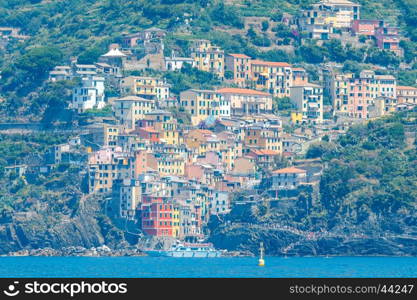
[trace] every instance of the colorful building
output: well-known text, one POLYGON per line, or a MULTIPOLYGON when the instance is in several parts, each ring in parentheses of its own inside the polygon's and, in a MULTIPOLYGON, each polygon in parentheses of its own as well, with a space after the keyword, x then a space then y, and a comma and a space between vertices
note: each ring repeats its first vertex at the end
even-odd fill
POLYGON ((127 96, 125 97, 114 100, 113 105, 113 111, 116 118, 121 125, 127 130, 131 130, 135 129, 135 125, 136 121, 144 118, 146 114, 150 112, 155 109, 155 101, 135 96, 127 96))
POLYGON ((251 64, 252 84, 251 84, 255 89, 259 90, 263 90, 271 94, 275 97, 290 97, 290 88, 292 85, 292 67, 288 63, 280 62, 270 62, 257 60, 253 60, 251 64))
POLYGON ((397 55, 402 56, 403 52, 399 45, 400 41, 400 37, 399 32, 397 27, 381 27, 376 30, 375 38, 376 36, 376 42, 379 49, 393 52, 397 55))
POLYGON ((376 34, 377 29, 381 27, 384 27, 384 21, 380 20, 374 20, 360 19, 362 20, 357 19, 359 20, 354 20, 352 23, 352 33, 356 35, 371 36, 375 36, 376 34))
POLYGON ((216 91, 223 96, 223 99, 230 103, 231 109, 231 115, 235 116, 238 115, 250 115, 264 113, 272 113, 272 96, 271 94, 255 90, 239 88, 222 88, 216 91))
POLYGON ((170 96, 170 87, 165 80, 159 78, 153 77, 148 77, 130 76, 122 79, 121 83, 122 93, 126 95, 135 95, 143 98, 155 100, 167 100, 170 96))
POLYGON ((399 104, 406 103, 417 104, 417 89, 416 87, 408 86, 397 86, 397 99, 399 104))
POLYGON ((315 84, 309 83, 304 85, 294 86, 291 87, 291 100, 297 108, 297 110, 303 114, 303 122, 317 124, 323 123, 323 88, 315 84))
POLYGON ((327 71, 325 76, 326 86, 332 99, 334 114, 341 115, 353 118, 365 119, 370 117, 368 111, 368 106, 373 105, 374 99, 381 97, 397 98, 396 85, 396 78, 390 75, 376 75, 374 71, 366 70, 360 73, 358 77, 353 74, 344 74, 334 73, 331 71, 327 71))
POLYGON ((225 60, 224 51, 220 47, 212 45, 210 41, 206 40, 195 40, 191 48, 191 56, 195 62, 195 66, 197 69, 215 74, 220 78, 224 78, 225 60))
POLYGON ((170 197, 164 197, 147 195, 143 195, 142 199, 141 212, 142 225, 141 228, 145 234, 153 236, 166 237, 178 237, 180 233, 180 216, 178 207, 170 197))
POLYGON ((251 59, 249 56, 242 54, 227 54, 225 60, 225 71, 233 72, 233 83, 240 87, 246 87, 251 77, 251 59))
POLYGON ((191 123, 195 126, 206 120, 213 120, 226 117, 230 117, 230 101, 224 98, 221 94, 216 91, 208 90, 200 90, 192 89, 180 93, 180 105, 187 111, 191 114, 191 123))
POLYGON ((302 184, 307 182, 307 172, 306 170, 294 167, 288 167, 282 169, 276 170, 272 172, 272 180, 271 190, 277 192, 276 194, 278 195, 278 191, 283 190, 293 190, 298 188, 302 184))

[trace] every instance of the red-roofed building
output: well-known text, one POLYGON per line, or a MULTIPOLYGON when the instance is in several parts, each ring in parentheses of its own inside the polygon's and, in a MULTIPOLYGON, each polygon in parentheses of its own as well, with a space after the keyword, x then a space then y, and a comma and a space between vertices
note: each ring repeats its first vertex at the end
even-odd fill
POLYGON ((160 141, 160 132, 156 131, 154 128, 150 127, 142 127, 144 128, 139 127, 141 128, 137 128, 135 132, 139 135, 140 138, 148 140, 151 142, 155 142, 156 143, 160 141))
POLYGON ((281 156, 281 153, 277 151, 270 150, 266 150, 252 149, 246 156, 253 157, 255 162, 257 166, 264 168, 269 169, 273 167, 277 158, 281 156))
POLYGON ((271 189, 276 191, 281 190, 290 190, 297 189, 300 184, 306 183, 307 179, 307 171, 299 168, 293 167, 288 167, 282 169, 276 170, 272 172, 272 185, 271 189))
POLYGON ((397 99, 399 104, 406 103, 417 104, 417 88, 410 86, 397 86, 397 99))
POLYGON ((251 58, 243 54, 228 54, 225 58, 225 72, 233 72, 233 83, 234 83, 241 87, 245 87, 250 80, 251 76, 251 58))
POLYGON ((292 85, 293 80, 292 73, 292 67, 288 63, 282 62, 272 62, 256 60, 251 61, 251 75, 252 85, 258 90, 263 90, 267 91, 276 97, 290 97, 290 88, 292 85))
POLYGON ((142 223, 142 230, 148 235, 154 236, 158 236, 177 237, 180 232, 180 227, 179 210, 177 206, 173 203, 172 198, 151 196, 145 195, 142 199, 141 211, 142 223))

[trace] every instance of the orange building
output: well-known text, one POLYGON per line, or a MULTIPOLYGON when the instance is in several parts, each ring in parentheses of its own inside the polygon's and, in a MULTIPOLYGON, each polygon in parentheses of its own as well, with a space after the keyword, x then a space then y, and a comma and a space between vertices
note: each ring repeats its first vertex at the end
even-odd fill
POLYGON ((417 104, 417 88, 409 86, 397 86, 397 99, 399 104, 406 103, 417 104))
POLYGON ((233 72, 233 82, 240 87, 245 87, 247 83, 251 77, 251 59, 249 56, 242 54, 228 54, 225 58, 225 71, 233 72))

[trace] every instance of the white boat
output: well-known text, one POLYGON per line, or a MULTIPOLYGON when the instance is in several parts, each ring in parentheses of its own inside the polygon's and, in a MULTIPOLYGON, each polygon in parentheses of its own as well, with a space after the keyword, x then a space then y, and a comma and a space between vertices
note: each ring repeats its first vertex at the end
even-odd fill
POLYGON ((220 257, 225 251, 217 250, 215 249, 212 244, 207 243, 201 244, 203 243, 180 243, 173 245, 169 250, 149 250, 144 252, 151 256, 168 257, 185 257, 189 258, 193 257, 198 258, 207 258, 220 257))

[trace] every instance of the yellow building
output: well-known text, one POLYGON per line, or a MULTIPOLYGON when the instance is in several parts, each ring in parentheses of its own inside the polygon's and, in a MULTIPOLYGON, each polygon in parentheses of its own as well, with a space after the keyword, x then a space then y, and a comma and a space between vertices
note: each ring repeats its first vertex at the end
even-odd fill
POLYGON ((278 153, 282 153, 283 146, 282 145, 282 140, 280 134, 279 128, 263 128, 259 126, 252 126, 244 129, 244 152, 248 153, 252 149, 272 150, 278 153))
POLYGON ((240 87, 246 87, 247 83, 250 79, 251 75, 251 57, 247 56, 243 54, 227 54, 225 60, 225 70, 228 71, 233 72, 233 82, 240 87))
POLYGON ((221 142, 217 136, 213 132, 209 130, 199 129, 194 129, 185 134, 184 141, 188 149, 194 150, 193 151, 198 154, 201 155, 207 152, 212 151, 216 152, 220 150, 221 146, 221 142))
POLYGON ((180 234, 180 226, 181 222, 180 217, 180 210, 177 204, 173 206, 172 219, 172 236, 177 238, 180 234))
POLYGON ((209 118, 215 119, 219 118, 230 117, 230 102, 226 99, 219 93, 215 91, 209 90, 200 90, 193 89, 182 92, 180 95, 180 105, 187 111, 191 114, 192 125, 195 126, 201 122, 209 118))
POLYGON ((178 145, 180 142, 180 134, 178 128, 177 120, 173 118, 172 113, 168 111, 156 110, 146 114, 146 118, 154 121, 155 122, 153 127, 160 132, 160 139, 164 142, 170 145, 178 145))
POLYGON ((200 70, 216 74, 220 78, 224 78, 225 58, 224 51, 220 47, 212 45, 210 41, 206 40, 194 40, 191 50, 191 57, 194 59, 196 68, 200 70))
POLYGON ((300 112, 291 112, 291 122, 294 124, 302 124, 303 120, 303 114, 300 112))
POLYGON ((408 86, 397 86, 397 95, 398 103, 406 103, 417 104, 417 89, 416 87, 408 86))
POLYGON ((159 159, 158 160, 158 171, 160 176, 173 176, 171 175, 179 176, 183 176, 185 173, 185 162, 183 159, 179 158, 172 158, 164 157, 159 159))
POLYGON ((88 162, 88 177, 89 193, 93 193, 97 192, 102 193, 111 192, 112 190, 114 180, 121 179, 126 179, 130 178, 132 170, 132 162, 133 158, 126 153, 124 153, 120 147, 113 148, 111 147, 105 147, 98 151, 90 154, 88 162))
POLYGON ((155 106, 155 101, 135 96, 129 96, 114 100, 113 105, 113 111, 116 118, 121 125, 127 130, 134 130, 136 121, 144 118, 146 114, 154 110, 155 106))
POLYGON ((280 62, 270 62, 257 60, 253 60, 251 64, 252 84, 253 87, 258 90, 262 90, 266 91, 276 97, 282 98, 283 97, 290 97, 290 88, 292 85, 293 78, 292 73, 292 67, 288 63, 280 62))
POLYGON ((142 97, 148 99, 165 100, 170 97, 170 86, 163 79, 152 77, 148 77, 130 76, 122 79, 121 84, 122 93, 126 95, 134 95, 142 97))

